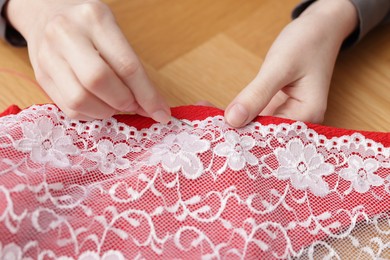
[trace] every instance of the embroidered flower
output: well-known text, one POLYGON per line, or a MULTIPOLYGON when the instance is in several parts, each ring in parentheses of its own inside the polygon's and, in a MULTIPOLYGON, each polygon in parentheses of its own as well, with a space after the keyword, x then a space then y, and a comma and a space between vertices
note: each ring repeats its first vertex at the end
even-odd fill
POLYGON ((36 122, 23 122, 21 125, 23 134, 23 138, 16 142, 15 149, 25 152, 31 152, 30 157, 34 162, 45 163, 49 163, 58 167, 65 167, 70 165, 68 155, 76 155, 78 151, 77 147, 74 145, 71 137, 65 133, 65 129, 60 125, 55 126, 49 118, 45 117, 40 117, 36 122))
POLYGON ((130 165, 130 161, 123 156, 130 152, 130 146, 124 143, 118 143, 114 145, 111 141, 107 140, 101 140, 97 145, 97 152, 93 153, 87 155, 88 158, 98 163, 98 168, 102 173, 107 174, 112 174, 117 169, 127 169, 130 165))
POLYGON ((374 186, 379 186, 383 184, 384 180, 379 176, 373 173, 380 167, 377 161, 371 158, 365 159, 364 160, 359 156, 353 155, 348 158, 348 163, 349 167, 341 171, 340 176, 346 180, 351 181, 353 187, 356 191, 360 193, 364 193, 369 190, 371 185, 374 186))
POLYGON ((201 175, 203 171, 203 164, 196 154, 202 153, 208 150, 210 146, 209 142, 205 140, 201 140, 199 136, 190 134, 186 132, 182 132, 178 134, 170 134, 165 137, 160 144, 158 144, 151 148, 151 155, 148 162, 155 165, 161 162, 163 168, 169 172, 177 172, 181 170, 186 178, 191 179, 195 179, 201 175))
POLYGON ((324 196, 329 193, 329 188, 327 183, 322 178, 322 176, 326 176, 334 172, 334 166, 326 162, 325 164, 323 155, 317 152, 316 147, 312 144, 304 145, 301 140, 297 139, 289 141, 284 149, 277 149, 275 152, 277 158, 279 162, 279 166, 276 172, 276 178, 284 180, 290 179, 292 184, 296 189, 303 190, 310 188, 312 193, 318 196, 324 196))
POLYGON ((214 153, 219 156, 226 157, 228 166, 233 170, 236 171, 243 169, 246 164, 255 165, 258 163, 258 158, 249 151, 254 147, 256 142, 252 137, 248 136, 244 136, 240 137, 235 131, 229 131, 224 134, 225 142, 219 144, 214 148, 214 153))
POLYGON ((22 259, 23 255, 22 249, 17 245, 15 243, 11 243, 4 246, 4 248, 1 247, 1 242, 0 245, 0 255, 1 259, 22 259))

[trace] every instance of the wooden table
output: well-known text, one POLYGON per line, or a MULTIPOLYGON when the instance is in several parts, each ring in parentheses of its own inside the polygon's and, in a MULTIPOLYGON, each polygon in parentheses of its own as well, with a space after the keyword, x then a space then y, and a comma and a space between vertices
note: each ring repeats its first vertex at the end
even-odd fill
MULTIPOLYGON (((172 106, 191 104, 201 100, 208 100, 223 109, 234 97, 255 75, 268 49, 279 32, 290 20, 290 12, 298 1, 292 0, 277 1, 271 0, 213 0, 106 0, 115 14, 119 23, 130 42, 141 58, 150 76, 172 106)), ((374 31, 358 45, 342 53, 337 63, 332 81, 327 114, 324 125, 361 130, 390 131, 390 26, 382 26, 374 31)), ((19 49, 0 42, 0 111, 12 104, 16 104, 23 108, 32 104, 50 102, 49 98, 31 81, 34 77, 28 58, 27 49, 19 49)))
MULTIPOLYGON (((115 14, 119 23, 130 42, 141 58, 150 76, 172 106, 192 104, 200 100, 208 100, 223 109, 235 96, 256 74, 271 44, 280 31, 290 20, 290 12, 298 1, 292 0, 275 1, 271 0, 106 0, 115 14)), ((358 45, 342 53, 338 60, 332 81, 328 107, 324 124, 332 126, 359 130, 390 131, 390 26, 382 26, 374 31, 358 45)), ((34 75, 29 63, 27 49, 18 49, 0 41, 0 111, 12 104, 16 104, 23 108, 32 104, 51 102, 48 98, 33 81, 34 75)), ((356 231, 356 235, 364 237, 365 232, 370 230, 363 228, 356 231)), ((350 256, 353 249, 345 246, 346 256, 350 256)))

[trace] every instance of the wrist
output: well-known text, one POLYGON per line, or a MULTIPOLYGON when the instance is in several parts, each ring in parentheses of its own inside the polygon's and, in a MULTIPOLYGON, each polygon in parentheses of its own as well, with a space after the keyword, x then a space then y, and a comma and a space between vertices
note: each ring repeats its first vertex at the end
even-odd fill
POLYGON ((1 13, 2 19, 4 23, 4 33, 3 35, 5 40, 13 46, 18 47, 23 47, 27 45, 27 44, 24 38, 19 32, 12 24, 9 20, 6 11, 9 3, 10 2, 6 0, 4 1, 0 1, 1 3, 1 13))
POLYGON ((22 28, 23 28, 22 24, 24 23, 22 17, 23 19, 23 9, 20 3, 22 1, 18 0, 8 0, 8 1, 5 7, 4 13, 9 23, 18 31, 24 36, 25 36, 22 32, 22 28))
POLYGON ((353 3, 349 0, 318 0, 306 9, 301 15, 298 19, 310 19, 313 25, 317 27, 317 29, 329 35, 333 35, 335 39, 336 39, 341 43, 357 28, 359 20, 357 11, 353 3))
POLYGON ((10 24, 22 35, 27 39, 28 38, 28 34, 30 30, 37 20, 41 13, 38 6, 40 1, 38 0, 31 1, 27 0, 8 0, 7 4, 4 11, 6 17, 10 24))

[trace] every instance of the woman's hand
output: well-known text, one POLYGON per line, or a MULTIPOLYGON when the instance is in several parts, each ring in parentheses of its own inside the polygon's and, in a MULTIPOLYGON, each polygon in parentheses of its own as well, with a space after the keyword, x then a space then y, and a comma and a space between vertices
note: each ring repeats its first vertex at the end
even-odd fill
POLYGON ((20 31, 27 41, 30 59, 38 82, 57 105, 70 117, 84 120, 108 118, 118 111, 132 112, 151 117, 157 121, 167 123, 170 119, 170 109, 149 80, 141 63, 118 26, 112 13, 106 5, 97 0, 10 0, 7 9, 8 18, 16 29, 20 31))
POLYGON ((356 28, 358 20, 357 13, 352 3, 347 0, 319 0, 304 11, 301 16, 287 25, 274 42, 267 55, 257 76, 231 103, 225 111, 225 119, 231 126, 238 127, 246 125, 255 117, 260 114, 290 118, 296 120, 319 123, 323 121, 327 105, 328 91, 336 59, 341 45, 345 38, 356 28))

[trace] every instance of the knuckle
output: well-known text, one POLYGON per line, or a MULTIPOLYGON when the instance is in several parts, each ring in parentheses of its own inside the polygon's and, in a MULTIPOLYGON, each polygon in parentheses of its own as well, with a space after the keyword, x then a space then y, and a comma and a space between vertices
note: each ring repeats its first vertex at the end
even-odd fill
POLYGON ((141 66, 140 62, 130 59, 121 59, 123 60, 119 61, 119 66, 118 71, 119 75, 120 75, 125 78, 130 78, 134 76, 140 68, 141 66))
POLYGON ((94 92, 100 89, 104 84, 105 80, 109 77, 109 73, 108 69, 104 66, 96 66, 93 71, 93 73, 89 73, 86 75, 84 77, 81 81, 82 85, 87 89, 92 92, 94 92))
POLYGON ((138 101, 139 104, 144 104, 150 106, 150 105, 159 103, 159 96, 157 92, 155 91, 148 91, 144 93, 143 94, 138 101))
POLYGON ((303 119, 302 121, 307 121, 315 124, 319 124, 323 122, 324 120, 324 116, 314 115, 312 117, 307 119, 303 119))
POLYGON ((258 81, 262 83, 257 83, 249 86, 246 88, 241 92, 241 96, 248 101, 247 103, 257 104, 262 103, 260 104, 265 104, 269 102, 275 94, 275 90, 271 87, 269 86, 272 86, 271 82, 266 78, 263 77, 258 81))
POLYGON ((266 88, 265 89, 255 88, 248 92, 247 91, 246 95, 242 96, 243 103, 244 103, 249 107, 251 107, 251 110, 256 110, 252 107, 265 107, 270 101, 272 97, 271 90, 266 88))
POLYGON ((157 101, 158 101, 160 97, 158 93, 154 91, 150 91, 150 93, 149 91, 150 95, 147 95, 147 97, 146 102, 149 103, 157 103, 157 101))
POLYGON ((83 106, 87 101, 87 96, 89 95, 85 92, 83 91, 79 91, 81 92, 75 93, 67 98, 67 107, 72 110, 76 111, 80 111, 83 106))
POLYGON ((96 0, 92 0, 82 4, 80 6, 81 15, 90 21, 99 23, 103 19, 109 15, 110 13, 109 9, 106 4, 105 4, 100 1, 96 0))
POLYGON ((321 123, 323 122, 325 118, 326 106, 325 107, 319 110, 313 121, 313 123, 321 123))
POLYGON ((319 117, 318 117, 317 121, 314 123, 322 123, 324 120, 324 115, 323 115, 319 117))
POLYGON ((308 111, 311 111, 303 121, 308 121, 312 123, 318 124, 323 122, 325 118, 326 108, 327 110, 327 104, 313 104, 313 106, 310 110, 309 108, 308 111))
POLYGON ((116 100, 115 105, 114 103, 114 107, 120 110, 120 111, 124 111, 128 108, 130 104, 129 99, 125 98, 120 99, 122 100, 116 100))
POLYGON ((87 108, 86 110, 85 104, 88 104, 90 102, 89 97, 90 99, 90 95, 88 92, 84 91, 80 91, 80 92, 70 97, 68 97, 66 105, 68 111, 71 111, 71 118, 78 119, 81 117, 79 116, 86 117, 83 115, 88 115, 89 117, 99 119, 103 119, 108 118, 114 115, 116 111, 115 109, 109 107, 98 105, 91 107, 87 108))
POLYGON ((70 24, 69 20, 65 15, 61 14, 58 14, 51 18, 50 22, 48 22, 44 30, 44 34, 48 39, 52 39, 54 40, 59 38, 66 34, 69 30, 69 26, 70 24))

